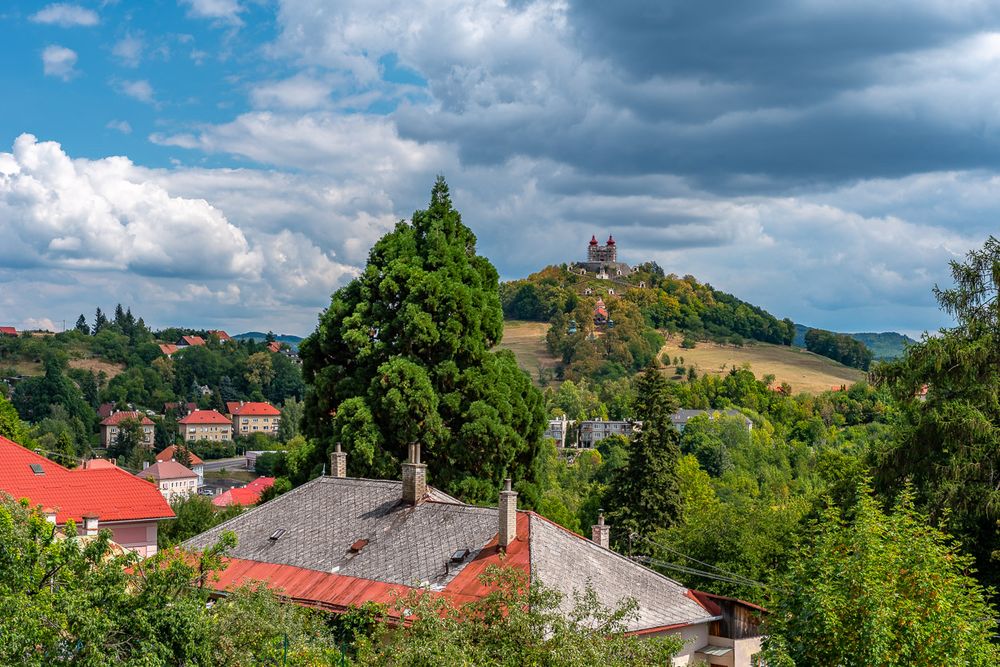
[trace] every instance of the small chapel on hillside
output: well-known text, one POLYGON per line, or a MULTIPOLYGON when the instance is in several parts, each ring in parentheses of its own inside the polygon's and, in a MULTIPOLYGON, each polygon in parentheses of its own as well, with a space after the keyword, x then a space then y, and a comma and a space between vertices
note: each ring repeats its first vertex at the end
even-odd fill
POLYGON ((587 260, 583 262, 578 262, 573 265, 575 270, 582 273, 594 273, 599 278, 607 279, 611 277, 626 276, 633 272, 630 266, 617 260, 617 245, 612 235, 609 235, 607 242, 602 246, 593 234, 587 251, 587 260))

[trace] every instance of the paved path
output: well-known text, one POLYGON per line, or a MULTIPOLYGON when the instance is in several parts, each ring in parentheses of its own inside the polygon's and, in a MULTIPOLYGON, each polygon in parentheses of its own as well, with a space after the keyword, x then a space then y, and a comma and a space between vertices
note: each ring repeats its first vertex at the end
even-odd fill
POLYGON ((204 461, 203 467, 204 471, 213 471, 225 468, 229 470, 245 469, 246 459, 242 457, 237 457, 204 461))

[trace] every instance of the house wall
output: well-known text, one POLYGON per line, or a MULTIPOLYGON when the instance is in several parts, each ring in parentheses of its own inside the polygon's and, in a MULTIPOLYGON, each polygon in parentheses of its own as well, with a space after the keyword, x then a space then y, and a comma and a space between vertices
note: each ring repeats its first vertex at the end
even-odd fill
POLYGON ((270 435, 276 435, 280 421, 280 416, 234 416, 234 422, 235 434, 240 435, 249 435, 253 433, 260 432, 270 435))
POLYGON ((123 547, 144 557, 153 556, 157 551, 157 543, 158 521, 146 521, 144 522, 105 523, 99 524, 99 528, 108 528, 112 533, 112 540, 123 547))
POLYGON ((175 498, 189 495, 197 492, 198 478, 167 479, 161 479, 157 484, 158 488, 168 502, 170 502, 175 498))
POLYGON ((179 424, 179 430, 180 434, 185 442, 190 442, 198 440, 221 441, 230 441, 232 438, 232 426, 228 425, 212 424, 179 424))
MULTIPOLYGON (((117 442, 118 427, 114 425, 100 425, 101 444, 105 449, 111 446, 117 442)), ((152 447, 154 443, 154 431, 155 427, 152 425, 147 426, 143 425, 143 437, 142 442, 145 447, 152 447)))

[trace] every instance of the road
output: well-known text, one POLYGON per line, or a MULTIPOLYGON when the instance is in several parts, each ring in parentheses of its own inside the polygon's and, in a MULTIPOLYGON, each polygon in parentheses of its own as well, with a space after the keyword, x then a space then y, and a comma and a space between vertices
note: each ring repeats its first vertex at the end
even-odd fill
POLYGON ((245 469, 246 459, 242 457, 237 457, 204 461, 203 468, 204 471, 216 471, 225 468, 229 470, 245 469))

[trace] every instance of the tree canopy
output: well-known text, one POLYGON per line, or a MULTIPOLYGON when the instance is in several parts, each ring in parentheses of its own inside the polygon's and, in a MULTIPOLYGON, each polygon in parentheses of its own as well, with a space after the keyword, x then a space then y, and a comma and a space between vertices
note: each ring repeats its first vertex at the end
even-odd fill
MULTIPOLYGON (((300 346, 304 377, 311 386, 306 396, 303 424, 306 435, 321 439, 327 452, 340 440, 348 453, 351 473, 394 478, 411 442, 419 442, 436 484, 473 499, 494 494, 504 476, 529 479, 545 422, 541 396, 510 352, 493 350, 504 332, 496 270, 486 258, 476 255, 474 236, 453 207, 445 181, 439 177, 432 190, 429 208, 414 213, 410 223, 402 222, 373 246, 363 274, 335 293, 317 328, 300 346)), ((321 446, 315 456, 326 454, 321 446)))

